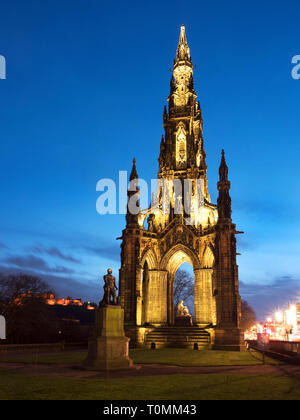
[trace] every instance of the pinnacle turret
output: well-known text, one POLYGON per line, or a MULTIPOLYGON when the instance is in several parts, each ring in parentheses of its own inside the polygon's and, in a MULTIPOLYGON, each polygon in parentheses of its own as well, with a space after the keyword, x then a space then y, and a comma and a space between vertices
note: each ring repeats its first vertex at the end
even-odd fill
POLYGON ((138 179, 138 175, 136 167, 136 160, 135 157, 133 160, 133 164, 132 169, 129 180, 132 181, 136 179, 138 179))
POLYGON ((225 158, 225 152, 223 148, 222 152, 221 165, 220 163, 219 174, 220 180, 221 182, 225 182, 228 181, 228 169, 225 158))
POLYGON ((138 226, 138 215, 140 211, 139 196, 138 175, 136 167, 136 160, 134 157, 131 173, 129 178, 130 182, 129 187, 127 193, 128 198, 127 211, 126 218, 127 226, 138 226))
POLYGON ((177 53, 176 55, 177 61, 183 60, 187 60, 191 61, 190 52, 186 37, 185 26, 183 25, 181 25, 180 33, 179 44, 177 49, 177 53))
POLYGON ((220 179, 218 183, 218 187, 219 195, 217 205, 218 203, 219 222, 224 221, 224 219, 231 219, 231 212, 232 214, 231 205, 231 198, 229 193, 230 189, 230 183, 228 180, 228 167, 226 163, 224 150, 222 150, 222 155, 221 162, 219 170, 219 177, 220 179))

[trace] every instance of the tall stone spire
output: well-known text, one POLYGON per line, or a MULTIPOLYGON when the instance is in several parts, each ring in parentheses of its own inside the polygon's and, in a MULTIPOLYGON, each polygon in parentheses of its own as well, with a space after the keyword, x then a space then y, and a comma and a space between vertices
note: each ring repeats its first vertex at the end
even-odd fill
POLYGON ((190 54, 190 49, 187 42, 186 36, 185 29, 184 25, 181 26, 180 34, 179 43, 176 54, 176 60, 173 65, 173 74, 171 79, 171 83, 170 96, 171 97, 170 106, 173 104, 177 107, 179 106, 181 107, 189 104, 194 106, 194 102, 197 96, 194 91, 193 68, 192 60, 190 54))
POLYGON ((225 220, 231 221, 231 212, 232 214, 231 205, 231 198, 229 193, 231 185, 228 179, 228 167, 226 163, 224 150, 222 150, 222 155, 221 162, 219 170, 219 174, 218 191, 219 191, 218 204, 219 222, 223 222, 225 220))
POLYGON ((206 200, 210 201, 207 185, 207 179, 206 175, 207 167, 205 160, 205 155, 203 137, 203 123, 201 110, 194 87, 193 66, 184 25, 180 28, 179 44, 176 53, 176 59, 173 64, 173 72, 170 83, 170 94, 168 98, 169 105, 168 110, 164 108, 163 120, 165 133, 164 138, 164 142, 161 142, 159 162, 159 169, 158 178, 203 179, 204 183, 204 192, 206 200))

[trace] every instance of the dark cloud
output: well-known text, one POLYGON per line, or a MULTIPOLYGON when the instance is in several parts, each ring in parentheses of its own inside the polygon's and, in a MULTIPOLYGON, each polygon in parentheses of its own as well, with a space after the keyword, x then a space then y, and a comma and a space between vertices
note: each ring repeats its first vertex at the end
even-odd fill
POLYGON ((92 246, 84 246, 84 249, 89 252, 95 254, 100 257, 104 257, 112 260, 120 262, 120 247, 119 243, 114 245, 92 246))
POLYGON ((2 260, 1 262, 9 265, 13 265, 22 268, 31 269, 43 272, 54 273, 69 274, 73 274, 74 271, 65 267, 59 266, 51 267, 41 258, 31 255, 19 256, 21 255, 11 255, 2 260))
POLYGON ((70 255, 65 254, 56 247, 44 247, 43 245, 39 244, 31 248, 31 251, 35 253, 47 255, 54 257, 56 257, 62 260, 75 263, 80 263, 82 262, 78 259, 70 255))
POLYGON ((7 249, 7 247, 4 243, 0 242, 0 250, 3 249, 7 249))
POLYGON ((248 239, 244 239, 246 238, 242 235, 239 235, 237 238, 237 243, 238 251, 242 251, 242 252, 256 249, 257 247, 257 240, 256 243, 253 243, 255 242, 248 239))
MULTIPOLYGON (((20 229, 12 229, 5 227, 0 227, 0 231, 12 234, 25 235, 25 236, 45 238, 54 242, 59 243, 67 244, 67 247, 81 252, 83 250, 91 254, 110 259, 114 261, 120 261, 120 244, 116 240, 110 242, 105 238, 101 237, 101 235, 93 235, 82 232, 73 232, 69 234, 55 234, 51 232, 44 232, 32 230, 20 229)), ((38 242, 34 247, 25 248, 31 253, 45 255, 56 257, 68 262, 78 263, 82 263, 82 257, 81 259, 65 253, 61 251, 61 246, 47 247, 38 242)))
POLYGON ((283 276, 275 279, 272 283, 267 285, 255 284, 246 284, 240 281, 240 291, 243 298, 248 301, 251 306, 255 309, 259 320, 263 320, 268 316, 272 315, 277 308, 287 308, 288 304, 300 300, 300 280, 287 276, 283 276))

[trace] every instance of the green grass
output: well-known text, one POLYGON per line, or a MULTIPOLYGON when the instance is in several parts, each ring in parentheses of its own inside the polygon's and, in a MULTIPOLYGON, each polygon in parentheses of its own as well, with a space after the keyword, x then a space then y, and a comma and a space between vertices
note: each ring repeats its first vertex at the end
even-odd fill
MULTIPOLYGON (((252 366, 262 364, 262 355, 256 351, 246 352, 213 351, 211 350, 196 351, 187 349, 160 349, 156 350, 142 349, 134 349, 130 351, 130 356, 136 364, 161 364, 183 366, 252 366)), ((81 363, 85 357, 86 352, 70 352, 50 355, 20 355, 16 356, 8 355, 0 355, 0 361, 16 362, 23 363, 36 363, 59 364, 70 364, 75 365, 81 363)), ((266 364, 280 364, 275 359, 266 358, 266 364)))
MULTIPOLYGON (((252 366, 262 364, 262 354, 252 350, 249 352, 220 351, 206 350, 198 351, 186 349, 172 349, 165 349, 152 350, 144 349, 135 349, 131 351, 131 356, 136 364, 161 364, 183 366, 252 366)), ((275 359, 266 358, 266 364, 279 364, 275 359)))
POLYGON ((41 377, 4 371, 0 371, 0 400, 16 399, 23 400, 32 399, 52 400, 56 399, 71 400, 87 399, 92 400, 116 400, 120 399, 129 400, 155 399, 160 400, 175 400, 179 399, 188 400, 252 400, 256 399, 263 400, 300 400, 300 376, 273 376, 203 375, 178 375, 141 377, 122 379, 84 379, 41 377))

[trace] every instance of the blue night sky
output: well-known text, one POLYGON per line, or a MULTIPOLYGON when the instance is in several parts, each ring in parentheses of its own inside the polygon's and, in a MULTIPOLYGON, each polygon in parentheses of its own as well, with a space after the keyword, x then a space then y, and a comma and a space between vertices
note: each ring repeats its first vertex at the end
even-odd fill
POLYGON ((162 112, 169 92, 170 70, 178 42, 180 25, 185 24, 193 61, 196 65, 195 86, 202 107, 210 193, 215 203, 221 148, 225 149, 232 183, 233 221, 246 234, 239 237, 241 294, 254 306, 260 317, 298 298, 300 290, 300 241, 299 149, 300 81, 291 78, 292 56, 300 54, 300 1, 162 1, 55 1, 50 2, 30 1, 1 2, 0 52, 7 60, 7 80, 0 80, 0 184, 1 192, 0 223, 0 270, 6 272, 24 272, 35 273, 46 279, 59 296, 81 297, 85 300, 98 300, 103 281, 99 279, 110 265, 116 275, 120 266, 118 238, 125 225, 125 215, 99 215, 96 211, 96 182, 102 178, 118 179, 118 170, 131 170, 132 157, 136 157, 139 176, 147 180, 156 177, 160 141, 162 133, 162 112))

